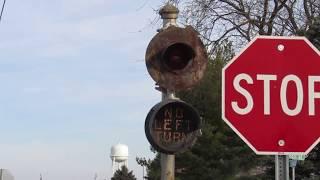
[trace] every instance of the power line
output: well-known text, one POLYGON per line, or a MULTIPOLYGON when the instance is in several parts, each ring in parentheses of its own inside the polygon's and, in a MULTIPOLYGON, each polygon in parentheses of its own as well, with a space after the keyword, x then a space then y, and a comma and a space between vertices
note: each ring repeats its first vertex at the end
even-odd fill
POLYGON ((0 23, 1 21, 2 17, 5 5, 6 1, 7 0, 3 0, 3 3, 0 16, 0 23))
POLYGON ((146 6, 146 5, 149 1, 150 0, 145 0, 145 1, 140 7, 135 10, 138 11, 139 11, 146 6))

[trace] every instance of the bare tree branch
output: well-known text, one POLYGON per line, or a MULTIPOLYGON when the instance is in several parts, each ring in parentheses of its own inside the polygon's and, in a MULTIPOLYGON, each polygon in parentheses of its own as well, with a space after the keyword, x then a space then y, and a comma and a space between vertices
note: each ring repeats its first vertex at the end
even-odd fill
POLYGON ((315 17, 320 15, 320 0, 185 0, 183 6, 183 17, 187 17, 185 19, 186 24, 192 24, 201 34, 205 43, 212 53, 214 53, 217 46, 227 41, 231 42, 236 47, 240 47, 257 35, 294 35, 301 30, 306 30, 315 17))

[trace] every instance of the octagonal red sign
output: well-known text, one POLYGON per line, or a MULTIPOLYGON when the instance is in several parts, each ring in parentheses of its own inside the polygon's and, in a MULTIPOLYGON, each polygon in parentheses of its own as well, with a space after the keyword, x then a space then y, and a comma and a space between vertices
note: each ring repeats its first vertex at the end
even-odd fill
POLYGON ((292 154, 297 153, 307 154, 320 141, 320 53, 305 37, 284 37, 258 36, 253 40, 235 57, 225 66, 222 72, 222 116, 225 122, 258 154, 292 154))

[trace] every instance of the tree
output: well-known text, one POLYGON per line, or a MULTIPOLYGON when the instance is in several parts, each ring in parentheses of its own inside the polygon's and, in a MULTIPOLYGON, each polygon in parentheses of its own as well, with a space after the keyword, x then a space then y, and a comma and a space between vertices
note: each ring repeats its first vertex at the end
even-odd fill
POLYGON ((121 169, 122 170, 117 170, 114 174, 114 176, 110 179, 113 180, 136 180, 135 176, 134 176, 132 171, 129 172, 128 168, 126 166, 122 166, 121 169))
POLYGON ((252 39, 255 35, 273 35, 277 36, 290 35, 295 35, 302 30, 307 30, 314 20, 320 13, 320 0, 187 0, 182 3, 177 0, 173 0, 173 2, 178 3, 183 9, 182 11, 183 23, 192 25, 200 32, 211 55, 213 55, 217 47, 227 41, 232 42, 235 48, 241 47, 252 39))
MULTIPOLYGON (((216 180, 241 179, 251 180, 256 176, 265 173, 268 168, 272 168, 272 166, 265 166, 266 162, 270 162, 267 157, 257 156, 252 151, 221 119, 221 71, 223 67, 233 55, 231 44, 227 43, 216 51, 215 59, 208 62, 208 68, 203 79, 199 85, 191 90, 182 92, 178 94, 181 99, 193 105, 198 110, 203 122, 202 130, 203 134, 198 140, 191 150, 176 156, 176 179, 187 180, 195 180, 193 179, 205 180, 218 179, 216 180)), ((148 170, 148 179, 153 180, 160 180, 160 164, 159 153, 156 158, 147 164, 148 170)))
MULTIPOLYGON (((274 179, 274 156, 256 156, 243 142, 221 119, 221 69, 225 64, 233 55, 232 49, 237 50, 252 39, 255 35, 274 35, 278 36, 287 35, 305 35, 313 44, 319 48, 320 16, 320 0, 187 0, 180 3, 179 0, 172 0, 173 3, 179 4, 182 9, 183 24, 190 24, 200 32, 208 50, 210 58, 206 74, 200 85, 189 91, 182 92, 178 95, 181 99, 190 103, 197 108, 203 120, 203 134, 198 140, 194 147, 190 151, 176 155, 176 179, 180 179, 187 180, 192 179, 207 180, 205 179, 230 180, 250 179, 261 180, 274 179)), ((310 154, 307 160, 302 164, 298 164, 297 171, 297 176, 300 179, 310 178, 320 175, 319 165, 320 151, 318 146, 310 154)), ((148 163, 148 178, 154 180, 159 180, 159 169, 160 165, 159 156, 158 154, 155 159, 148 163)))
POLYGON ((234 56, 230 42, 218 48, 215 55, 215 59, 208 62, 208 68, 204 77, 199 86, 189 91, 185 91, 178 94, 181 99, 192 104, 199 112, 203 121, 203 134, 198 140, 194 147, 190 151, 176 155, 176 165, 177 171, 176 176, 184 180, 189 180, 196 179, 207 180, 216 179, 220 180, 237 179, 252 179, 257 175, 264 173, 267 168, 263 162, 268 162, 261 156, 256 156, 250 148, 225 124, 221 118, 221 71, 225 64, 234 56))
MULTIPOLYGON (((145 167, 146 167, 147 171, 147 175, 143 177, 144 179, 153 180, 157 180, 161 178, 160 165, 160 154, 157 154, 155 158, 152 160, 148 159, 147 161, 146 158, 142 157, 143 158, 137 157, 136 156, 136 161, 140 166, 145 167)), ((155 152, 154 150, 153 152, 155 152)))
POLYGON ((301 33, 305 36, 311 41, 313 45, 315 45, 318 49, 319 51, 320 49, 320 16, 319 16, 315 18, 314 19, 310 25, 309 29, 306 30, 305 33, 301 33))
MULTIPOLYGON (((297 179, 302 179, 305 177, 311 178, 317 176, 315 177, 320 177, 320 168, 319 170, 320 164, 320 148, 318 144, 308 155, 308 158, 304 161, 299 161, 297 165, 296 172, 297 176, 296 174, 297 179)), ((301 35, 306 36, 319 51, 320 49, 320 16, 317 16, 311 23, 308 29, 303 31, 301 31, 297 34, 301 35)))

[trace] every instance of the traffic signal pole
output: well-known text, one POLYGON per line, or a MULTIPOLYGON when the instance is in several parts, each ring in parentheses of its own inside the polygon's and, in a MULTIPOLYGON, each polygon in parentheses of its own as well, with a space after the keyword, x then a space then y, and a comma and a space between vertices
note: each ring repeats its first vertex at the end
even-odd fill
MULTIPOLYGON (((169 154, 161 153, 161 162, 160 160, 161 166, 161 180, 174 180, 175 174, 175 155, 171 154, 169 154)), ((167 99, 171 99, 175 98, 174 93, 172 92, 167 92, 167 90, 163 89, 162 90, 162 101, 166 100, 167 99)))
POLYGON ((172 180, 176 179, 174 177, 175 161, 175 155, 173 155, 161 153, 161 180, 172 180))
POLYGON ((175 97, 175 92, 188 89, 195 86, 199 82, 203 76, 206 68, 208 59, 205 47, 197 31, 192 26, 178 27, 176 21, 179 11, 176 7, 168 3, 158 11, 163 21, 163 26, 153 38, 148 45, 145 58, 148 72, 152 78, 156 83, 156 89, 162 92, 162 101, 153 106, 147 115, 145 123, 145 131, 147 139, 154 149, 161 153, 161 180, 175 180, 175 153, 182 152, 189 150, 196 141, 201 131, 201 123, 200 116, 196 109, 187 103, 175 97))
MULTIPOLYGON (((174 180, 175 178, 175 155, 171 154, 169 154, 161 153, 161 180, 174 180)), ((167 99, 174 99, 175 97, 174 93, 172 92, 168 92, 167 90, 163 89, 162 90, 162 101, 166 100, 167 99)))
MULTIPOLYGON (((161 180, 174 180, 175 178, 175 155, 173 154, 169 154, 161 153, 161 180)), ((176 20, 178 16, 179 10, 173 6, 171 6, 168 4, 162 8, 159 12, 160 15, 163 21, 163 25, 162 29, 165 29, 170 26, 177 26, 176 21, 176 20)), ((171 92, 165 89, 162 89, 162 102, 166 99, 171 99, 175 98, 174 92, 171 92)))

